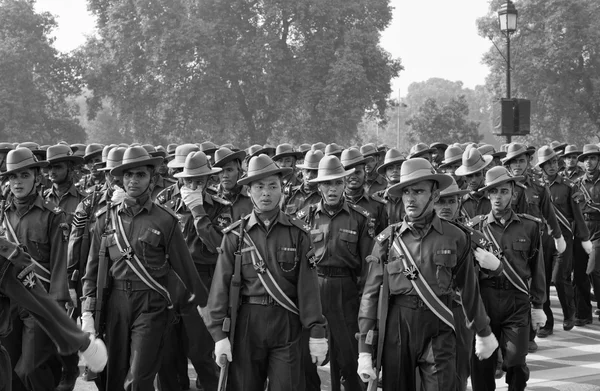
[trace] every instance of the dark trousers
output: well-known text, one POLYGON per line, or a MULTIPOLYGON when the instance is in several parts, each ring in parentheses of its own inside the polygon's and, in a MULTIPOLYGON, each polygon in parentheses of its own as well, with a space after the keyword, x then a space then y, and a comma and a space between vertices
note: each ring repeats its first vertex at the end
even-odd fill
MULTIPOLYGON (((553 236, 548 235, 547 231, 544 231, 542 237, 542 249, 544 262, 546 281, 546 291, 549 292, 551 272, 554 259, 555 247, 553 236)), ((551 325, 553 329, 554 319, 549 303, 549 296, 547 296, 546 301, 543 307, 545 313, 547 317, 547 325, 551 325)), ((530 320, 529 341, 534 341, 537 334, 530 320)))
POLYGON ((184 340, 185 336, 181 316, 177 315, 169 325, 169 328, 165 335, 162 363, 158 373, 158 389, 161 391, 178 391, 181 389, 189 388, 190 384, 190 380, 188 376, 187 341, 184 340))
POLYGON ((457 303, 453 303, 452 311, 454 316, 454 321, 456 333, 456 391, 466 391, 468 379, 471 373, 471 357, 473 353, 474 339, 475 333, 467 327, 466 318, 462 306, 457 303))
POLYGON ((154 391, 154 379, 159 369, 161 363, 164 340, 172 315, 167 308, 166 302, 161 295, 151 290, 128 291, 113 289, 106 305, 107 310, 105 340, 108 351, 108 361, 106 369, 106 391, 124 390, 129 391, 154 391))
POLYGON ((420 374, 421 390, 434 391, 455 390, 456 374, 456 338, 453 330, 425 307, 411 308, 392 303, 389 308, 383 355, 383 389, 387 391, 417 391, 416 372, 420 374))
MULTIPOLYGON (((500 344, 500 348, 504 359, 503 368, 506 372, 506 381, 509 391, 520 391, 525 389, 529 374, 529 370, 526 364, 526 358, 528 351, 528 344, 530 324, 530 304, 528 296, 515 289, 504 290, 481 286, 481 295, 489 318, 492 330, 500 344)), ((472 355, 472 367, 471 378, 473 390, 482 391, 489 391, 497 389, 494 376, 497 363, 497 350, 490 358, 480 361, 476 356, 472 355)))
POLYGON ((592 310, 590 293, 591 283, 589 278, 586 272, 587 264, 589 256, 586 254, 581 245, 581 240, 575 238, 573 249, 574 256, 573 259, 573 281, 575 304, 575 318, 580 319, 592 319, 592 310))
POLYGON ((268 306, 249 304, 242 304, 239 310, 232 353, 233 357, 229 370, 229 386, 231 391, 243 390, 248 391, 263 391, 268 378, 270 391, 285 391, 294 390, 303 391, 305 387, 302 365, 301 339, 302 327, 298 316, 279 306, 268 306))
POLYGON ((600 310, 600 238, 596 238, 592 243, 592 251, 589 256, 590 258, 589 262, 592 262, 592 266, 588 265, 587 269, 592 288, 594 292, 596 299, 596 308, 600 310))
POLYGON ((12 391, 12 371, 10 358, 8 352, 0 344, 0 391, 12 391))
POLYGON ((302 339, 301 343, 302 355, 303 370, 305 378, 306 387, 306 391, 321 391, 321 383, 317 368, 317 365, 313 364, 312 359, 310 355, 309 346, 310 330, 304 329, 302 333, 302 339))
MULTIPOLYGON (((24 254, 18 254, 9 262, 4 258, 0 258, 0 293, 8 296, 12 303, 10 312, 13 323, 13 330, 9 336, 0 340, 5 346, 17 376, 12 377, 13 391, 21 389, 24 383, 31 390, 38 390, 53 389, 56 381, 54 374, 56 368, 48 360, 55 355, 57 351, 61 354, 72 354, 88 344, 89 334, 82 332, 79 328, 67 315, 62 307, 48 294, 40 281, 36 278, 34 287, 25 285, 18 276, 30 263, 29 257, 24 254)), ((0 376, 0 389, 7 388, 6 382, 9 377, 0 376)), ((1 374, 6 369, 0 369, 1 374)))
POLYGON ((329 342, 331 385, 333 391, 340 391, 342 382, 346 391, 362 391, 365 387, 365 383, 361 381, 357 373, 358 342, 355 336, 358 332, 358 312, 359 300, 357 283, 350 277, 332 277, 319 275, 320 294, 323 314, 327 320, 329 331, 329 342))
MULTIPOLYGON (((574 241, 566 231, 563 235, 566 242, 566 250, 561 254, 555 253, 554 262, 550 279, 554 283, 565 321, 571 319, 575 316, 575 302, 573 285, 571 281, 571 277, 573 272, 573 259, 574 241)), ((549 287, 550 287, 548 275, 546 275, 547 281, 547 301, 544 307, 546 314, 550 309, 550 296, 549 287)))

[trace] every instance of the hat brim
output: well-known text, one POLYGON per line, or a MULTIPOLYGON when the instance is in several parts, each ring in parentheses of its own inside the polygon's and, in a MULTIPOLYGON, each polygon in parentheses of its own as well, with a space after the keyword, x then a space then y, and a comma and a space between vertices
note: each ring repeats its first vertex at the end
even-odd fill
POLYGON ((261 148, 249 156, 251 157, 258 156, 261 154, 272 155, 272 154, 274 155, 276 151, 276 148, 261 148))
POLYGON ((317 162, 317 167, 312 167, 308 166, 305 164, 296 164, 296 168, 300 169, 313 170, 318 170, 318 164, 317 162))
POLYGON ((501 159, 502 164, 506 164, 507 163, 511 160, 523 155, 526 155, 531 156, 532 154, 533 153, 529 150, 525 150, 517 154, 511 155, 506 154, 508 155, 505 158, 501 159))
POLYGON ((158 166, 162 163, 163 158, 159 157, 149 158, 144 160, 123 164, 117 166, 110 170, 110 174, 114 176, 122 176, 126 170, 133 168, 147 166, 152 166, 156 168, 158 166))
POLYGON ((88 163, 88 161, 94 158, 102 155, 102 149, 99 150, 83 156, 84 163, 88 163))
POLYGON ((443 168, 457 162, 462 162, 462 154, 446 162, 442 161, 442 163, 440 163, 439 168, 443 168))
POLYGON ((365 158, 378 156, 379 157, 384 157, 386 153, 386 151, 374 151, 367 154, 363 154, 363 155, 365 158))
POLYGON ((441 193, 440 196, 441 197, 446 197, 458 195, 458 196, 462 196, 470 192, 470 191, 465 189, 461 189, 461 190, 445 193, 441 193))
POLYGON ((407 160, 403 158, 401 159, 400 159, 383 164, 377 168, 377 172, 381 175, 385 176, 385 174, 387 167, 404 163, 407 160))
POLYGON ((553 154, 547 157, 543 160, 538 161, 535 165, 535 167, 541 168, 541 165, 556 157, 556 158, 560 158, 561 156, 558 152, 554 151, 553 150, 553 154))
POLYGON ((72 155, 71 156, 67 156, 46 160, 50 166, 51 165, 55 163, 71 161, 72 162, 76 165, 79 164, 84 164, 84 158, 80 156, 76 156, 72 155))
POLYGON ((491 154, 492 157, 494 158, 498 158, 502 159, 506 157, 507 153, 504 151, 499 151, 491 154))
POLYGON ((364 157, 359 160, 346 165, 342 163, 343 167, 347 170, 353 168, 354 168, 359 165, 366 164, 369 162, 370 158, 366 157, 364 157))
POLYGON ((209 176, 217 174, 221 172, 223 170, 220 168, 212 168, 207 172, 202 173, 198 174, 189 174, 185 173, 185 169, 184 167, 184 171, 174 174, 173 177, 178 178, 189 178, 205 176, 209 176))
POLYGON ((263 172, 249 177, 245 177, 238 180, 237 184, 241 186, 243 185, 247 185, 255 181, 274 175, 280 175, 284 176, 288 175, 293 172, 293 169, 289 167, 283 167, 285 168, 280 168, 263 172))
POLYGON ((599 156, 600 156, 600 151, 593 151, 595 152, 580 153, 582 154, 578 155, 578 160, 579 162, 583 162, 584 159, 588 156, 594 155, 599 156))
POLYGON ((523 176, 511 176, 513 177, 508 177, 501 180, 499 180, 483 187, 478 190, 479 192, 483 192, 495 187, 496 187, 502 184, 513 181, 516 182, 520 182, 524 180, 526 178, 523 176))
POLYGON ((280 154, 277 154, 273 156, 272 160, 275 161, 285 157, 293 157, 297 159, 299 159, 304 156, 304 154, 300 152, 296 151, 288 151, 280 154))
POLYGON ((150 156, 155 157, 160 157, 164 159, 167 155, 166 152, 162 151, 155 151, 153 152, 149 152, 150 156))
POLYGON ((414 153, 416 154, 412 154, 408 157, 411 158, 420 157, 425 154, 429 153, 430 154, 434 152, 435 152, 435 148, 430 148, 425 150, 414 153))
POLYGON ((426 181, 436 181, 438 184, 438 190, 442 191, 453 183, 453 179, 450 175, 444 174, 439 174, 435 173, 437 174, 433 174, 422 176, 392 185, 388 190, 388 194, 399 197, 401 194, 401 190, 408 186, 412 185, 419 182, 426 181))
POLYGON ((560 156, 564 158, 565 157, 572 155, 576 155, 578 156, 582 154, 582 151, 572 151, 570 152, 566 154, 564 154, 564 153, 560 156))
POLYGON ((238 160, 242 163, 246 156, 246 152, 244 151, 238 151, 230 154, 226 156, 222 159, 218 161, 216 161, 213 165, 213 167, 221 167, 221 168, 226 164, 234 160, 238 160))
POLYGON ((448 144, 444 143, 432 143, 434 144, 430 145, 430 148, 435 148, 446 149, 448 148, 448 144))
POLYGON ((32 163, 12 170, 8 170, 4 172, 0 173, 0 176, 4 177, 17 172, 24 170, 24 169, 41 168, 47 167, 49 165, 47 161, 39 161, 32 163))
POLYGON ((346 170, 342 173, 333 174, 321 176, 309 181, 309 183, 314 184, 338 179, 346 177, 350 175, 355 172, 355 168, 351 168, 347 170, 346 170))
POLYGON ((488 155, 483 155, 482 157, 484 160, 484 165, 479 168, 476 170, 470 170, 466 167, 462 165, 455 171, 455 175, 458 176, 464 176, 472 174, 482 170, 488 166, 489 166, 492 161, 493 161, 493 157, 488 155))

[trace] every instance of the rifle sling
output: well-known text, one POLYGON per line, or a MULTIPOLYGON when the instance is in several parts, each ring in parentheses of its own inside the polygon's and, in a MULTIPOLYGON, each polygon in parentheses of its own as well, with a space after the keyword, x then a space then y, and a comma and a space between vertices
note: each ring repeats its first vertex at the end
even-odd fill
MULTIPOLYGON (((51 272, 37 261, 30 254, 30 258, 32 262, 36 267, 35 274, 40 280, 49 284, 50 284, 51 280, 51 272)), ((12 238, 12 242, 18 245, 18 246, 22 246, 18 239, 14 229, 6 217, 3 222, 6 230, 12 238)))

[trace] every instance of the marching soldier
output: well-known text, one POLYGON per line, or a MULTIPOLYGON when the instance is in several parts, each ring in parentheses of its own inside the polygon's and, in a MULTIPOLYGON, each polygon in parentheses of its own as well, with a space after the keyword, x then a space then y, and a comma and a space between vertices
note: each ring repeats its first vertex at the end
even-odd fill
POLYGON ((585 173, 584 169, 578 165, 578 156, 583 152, 574 145, 568 145, 565 149, 562 156, 565 163, 564 169, 559 172, 561 175, 572 181, 576 181, 580 177, 584 175, 585 173))
POLYGON ((303 164, 297 164, 296 168, 300 169, 302 174, 302 184, 292 187, 290 194, 287 195, 283 203, 283 209, 286 214, 293 216, 307 205, 317 203, 321 198, 316 184, 311 181, 317 176, 319 162, 324 156, 320 150, 311 151, 307 151, 303 164))
MULTIPOLYGON (((422 143, 418 143, 411 147, 409 154, 407 158, 410 159, 418 157, 423 158, 431 162, 432 158, 432 153, 437 152, 432 148, 428 147, 426 144, 422 143)), ((445 154, 447 151, 446 149, 445 154)))
POLYGON ((367 144, 360 147, 360 152, 364 157, 369 159, 365 166, 366 177, 365 180, 365 188, 369 194, 373 194, 381 190, 384 190, 387 186, 385 179, 377 170, 380 164, 380 160, 385 154, 385 152, 379 151, 374 144, 367 144))
POLYGON ((456 181, 458 186, 462 189, 466 187, 466 182, 464 178, 455 174, 456 170, 461 166, 464 150, 458 146, 450 146, 445 152, 444 159, 439 166, 439 171, 446 174, 451 175, 456 181))
POLYGON ((169 211, 151 201, 150 194, 156 168, 163 158, 151 158, 142 146, 129 147, 124 154, 122 164, 110 170, 113 176, 123 176, 125 196, 100 211, 92 239, 90 253, 83 284, 82 329, 92 334, 96 332, 94 317, 105 316, 106 322, 105 340, 109 354, 106 376, 106 390, 154 390, 154 378, 159 368, 165 333, 173 315, 169 309, 178 299, 172 296, 166 287, 169 274, 175 272, 191 294, 184 304, 196 306, 206 299, 206 290, 199 277, 187 248, 176 217, 169 211), (102 308, 96 308, 97 290, 101 293, 107 288, 110 293, 102 308), (105 277, 99 274, 99 270, 107 270, 108 288, 97 284, 105 277), (101 240, 101 235, 106 235, 105 240, 101 240), (101 248, 102 243, 106 243, 106 248, 101 248))
POLYGON ((493 156, 482 156, 478 149, 472 148, 462 154, 462 165, 455 170, 455 175, 461 178, 465 178, 464 182, 468 191, 463 197, 462 201, 461 210, 462 215, 467 219, 471 219, 478 215, 490 213, 491 209, 490 201, 485 195, 478 191, 483 185, 485 177, 485 170, 489 168, 493 160, 493 156))
POLYGON ((444 158, 445 152, 448 148, 448 144, 441 142, 435 142, 430 145, 430 149, 432 149, 431 158, 432 156, 432 165, 437 169, 439 165, 444 158))
POLYGON ((388 184, 386 190, 381 190, 373 195, 373 198, 382 200, 386 206, 387 221, 386 226, 402 221, 404 213, 401 197, 389 194, 388 189, 400 181, 400 173, 402 164, 407 160, 399 151, 394 148, 392 148, 386 152, 383 164, 377 169, 380 175, 384 176, 388 184))
POLYGON ((339 144, 333 143, 329 143, 325 148, 325 156, 333 155, 334 156, 338 157, 338 159, 340 159, 343 151, 343 148, 338 145, 339 144))
POLYGON ((330 327, 329 340, 332 390, 340 390, 340 378, 344 383, 344 389, 349 391, 362 389, 362 383, 356 373, 357 368, 355 358, 358 353, 355 335, 358 331, 357 317, 358 313, 358 297, 366 265, 365 260, 371 249, 374 227, 370 226, 371 216, 367 210, 355 204, 345 201, 344 190, 347 185, 347 178, 354 173, 354 168, 346 170, 336 156, 325 156, 319 163, 318 176, 311 181, 317 184, 322 197, 320 202, 306 207, 297 213, 297 217, 302 218, 311 229, 312 242, 315 247, 315 253, 323 313, 330 327))
MULTIPOLYGON (((506 372, 506 382, 511 390, 524 390, 529 376, 529 370, 526 363, 530 326, 535 330, 544 325, 546 318, 542 306, 546 299, 544 263, 541 245, 541 234, 543 226, 541 219, 525 214, 518 214, 513 211, 511 205, 517 183, 526 178, 522 176, 512 176, 505 167, 494 167, 486 173, 485 186, 479 189, 490 197, 492 209, 489 214, 477 217, 471 221, 472 227, 482 232, 490 244, 494 253, 499 254, 500 260, 492 253, 476 253, 477 261, 488 266, 480 272, 481 296, 484 302, 493 332, 501 343, 500 348, 504 357, 503 368, 506 372), (498 276, 498 270, 502 266, 502 274, 498 276)), ((473 359, 471 376, 473 389, 480 390, 495 390, 496 386, 494 377, 497 362, 495 353, 489 358, 482 361, 473 359)))
POLYGON ((400 182, 389 189, 390 193, 401 194, 406 211, 405 221, 389 227, 377 236, 375 246, 369 258, 370 267, 359 309, 359 325, 360 329, 358 371, 364 381, 376 381, 377 377, 372 364, 372 332, 376 329, 378 306, 381 306, 379 329, 378 353, 382 358, 383 390, 416 390, 415 370, 419 369, 423 390, 455 390, 456 356, 455 322, 450 308, 455 288, 461 293, 464 312, 470 328, 476 332, 476 356, 488 358, 499 345, 491 332, 478 290, 469 236, 455 225, 436 216, 434 212, 434 204, 441 192, 452 183, 452 177, 437 173, 427 160, 420 158, 408 159, 402 166, 400 182))
MULTIPOLYGON (((35 265, 35 272, 43 286, 58 303, 64 306, 70 299, 68 291, 66 258, 69 229, 65 222, 65 214, 58 206, 43 199, 36 189, 40 179, 40 168, 48 165, 47 161, 37 161, 30 149, 18 148, 9 152, 7 158, 7 170, 2 173, 2 178, 8 178, 12 198, 6 205, 2 205, 2 226, 8 240, 20 246, 28 252, 35 265)), ((54 390, 60 379, 55 378, 53 368, 56 351, 47 334, 25 308, 14 306, 11 308, 12 332, 2 342, 9 353, 15 372, 28 390, 54 390)), ((13 379, 14 390, 21 389, 16 383, 19 379, 13 379)))
POLYGON ((304 377, 302 363, 301 333, 303 327, 310 330, 309 350, 314 362, 318 365, 324 360, 327 350, 325 320, 322 314, 316 272, 314 268, 314 254, 309 236, 299 221, 282 213, 278 207, 282 196, 281 184, 283 175, 289 174, 291 168, 278 168, 266 154, 250 159, 247 177, 240 179, 238 185, 248 185, 254 208, 252 213, 227 228, 220 249, 215 273, 210 292, 205 319, 208 328, 215 341, 215 354, 220 366, 226 365, 220 360, 224 354, 229 362, 229 381, 231 390, 262 391, 269 379, 269 389, 275 391, 304 390, 304 377), (238 285, 231 283, 239 280, 239 292, 232 292, 238 285), (239 293, 241 298, 239 309, 235 304, 239 293), (236 333, 231 341, 227 336, 236 333))
POLYGON ((219 183, 217 196, 231 203, 232 213, 229 221, 234 222, 251 212, 252 208, 252 204, 250 199, 247 195, 242 186, 238 185, 237 181, 243 177, 242 164, 245 157, 245 151, 233 151, 227 148, 221 147, 215 152, 214 157, 215 161, 213 167, 223 169, 219 173, 219 183))
POLYGON ((296 174, 295 170, 297 159, 302 158, 302 153, 294 150, 291 144, 286 143, 277 145, 275 155, 273 156, 273 160, 280 168, 288 167, 293 169, 290 174, 283 178, 284 192, 284 197, 287 197, 291 193, 291 189, 301 183, 296 174))

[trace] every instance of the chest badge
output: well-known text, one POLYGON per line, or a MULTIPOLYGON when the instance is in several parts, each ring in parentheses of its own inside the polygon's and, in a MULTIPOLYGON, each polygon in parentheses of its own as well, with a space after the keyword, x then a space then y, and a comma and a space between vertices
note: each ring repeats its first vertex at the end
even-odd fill
POLYGON ((418 272, 417 268, 414 265, 407 268, 402 272, 406 277, 408 279, 412 281, 412 280, 416 280, 418 277, 419 272, 418 272))

